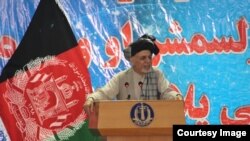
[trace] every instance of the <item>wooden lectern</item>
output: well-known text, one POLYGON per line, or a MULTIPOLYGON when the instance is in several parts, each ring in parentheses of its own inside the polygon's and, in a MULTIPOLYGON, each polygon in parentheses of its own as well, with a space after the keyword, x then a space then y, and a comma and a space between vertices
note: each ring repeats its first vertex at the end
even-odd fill
POLYGON ((104 140, 111 141, 172 141, 172 129, 174 124, 185 124, 184 105, 184 101, 176 100, 152 100, 144 101, 130 100, 128 101, 118 100, 116 101, 100 101, 95 103, 94 112, 90 113, 89 127, 91 131, 103 137, 104 140), (149 125, 140 125, 143 123, 147 123, 149 125))

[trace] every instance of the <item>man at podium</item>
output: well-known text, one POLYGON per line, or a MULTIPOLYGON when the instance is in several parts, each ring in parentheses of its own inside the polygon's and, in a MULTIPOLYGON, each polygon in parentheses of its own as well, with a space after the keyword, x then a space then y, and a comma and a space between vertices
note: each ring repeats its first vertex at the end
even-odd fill
POLYGON ((101 100, 111 100, 115 99, 120 100, 151 100, 162 99, 171 100, 175 99, 178 100, 182 100, 181 94, 173 90, 170 86, 170 82, 165 78, 163 73, 158 69, 152 67, 152 61, 153 55, 157 55, 159 53, 159 49, 155 43, 156 38, 151 35, 145 34, 140 37, 134 42, 129 45, 123 52, 125 57, 130 63, 132 67, 115 75, 106 85, 89 95, 88 96, 84 106, 85 111, 88 113, 93 110, 93 102, 101 100))

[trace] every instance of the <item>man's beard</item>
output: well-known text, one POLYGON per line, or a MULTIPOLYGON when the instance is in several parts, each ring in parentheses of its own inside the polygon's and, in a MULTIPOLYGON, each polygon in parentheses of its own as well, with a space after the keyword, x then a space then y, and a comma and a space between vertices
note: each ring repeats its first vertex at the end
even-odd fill
POLYGON ((148 68, 142 68, 142 70, 140 70, 144 73, 148 73, 151 72, 152 68, 151 66, 148 70, 148 68))

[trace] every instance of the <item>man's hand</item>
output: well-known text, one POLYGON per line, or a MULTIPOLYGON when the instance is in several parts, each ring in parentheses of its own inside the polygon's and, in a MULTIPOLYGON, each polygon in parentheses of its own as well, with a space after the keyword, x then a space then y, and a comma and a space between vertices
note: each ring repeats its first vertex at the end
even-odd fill
POLYGON ((181 94, 177 94, 175 100, 183 100, 183 98, 181 94))
POLYGON ((93 112, 94 106, 94 98, 90 97, 91 98, 88 98, 85 102, 83 107, 85 111, 89 116, 90 112, 93 112))

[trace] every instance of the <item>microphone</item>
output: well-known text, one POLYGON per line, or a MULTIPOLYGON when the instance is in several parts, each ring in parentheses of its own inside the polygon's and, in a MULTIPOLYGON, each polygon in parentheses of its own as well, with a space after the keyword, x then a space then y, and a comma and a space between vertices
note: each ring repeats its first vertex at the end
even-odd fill
POLYGON ((124 84, 127 89, 129 87, 129 83, 128 82, 124 82, 126 83, 124 84))
POLYGON ((128 82, 124 82, 126 83, 124 84, 126 88, 128 93, 127 100, 130 100, 131 97, 128 91, 129 83, 128 82))
POLYGON ((142 88, 143 84, 144 83, 140 81, 139 83, 138 81, 138 85, 142 88))
POLYGON ((141 96, 144 97, 143 91, 142 86, 143 88, 143 82, 139 81, 138 84, 140 86, 141 90, 141 96))

